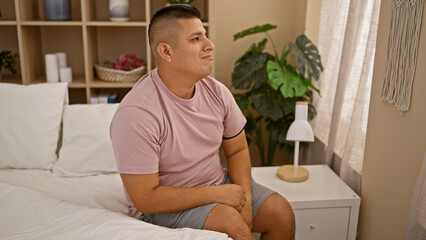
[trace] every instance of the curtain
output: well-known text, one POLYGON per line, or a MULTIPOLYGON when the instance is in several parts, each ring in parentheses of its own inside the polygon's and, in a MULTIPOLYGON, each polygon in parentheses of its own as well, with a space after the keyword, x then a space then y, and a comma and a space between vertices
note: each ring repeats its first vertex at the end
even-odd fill
POLYGON ((413 240, 426 239, 426 153, 425 153, 416 186, 414 191, 410 209, 407 223, 404 236, 404 240, 413 240))
POLYGON ((368 116, 368 110, 371 88, 380 2, 380 0, 323 0, 321 7, 318 47, 322 60, 324 71, 318 83, 321 93, 321 97, 315 97, 314 103, 318 113, 312 124, 316 138, 317 146, 310 146, 307 155, 307 163, 314 163, 323 162, 332 167, 349 186, 359 193, 360 191, 362 168, 368 116), (321 154, 312 149, 318 148, 319 143, 322 147, 321 154))

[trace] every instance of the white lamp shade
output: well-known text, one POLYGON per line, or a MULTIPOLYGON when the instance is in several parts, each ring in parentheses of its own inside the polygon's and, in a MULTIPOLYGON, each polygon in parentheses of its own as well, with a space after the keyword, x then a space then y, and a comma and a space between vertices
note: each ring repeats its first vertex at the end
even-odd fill
POLYGON ((299 120, 295 120, 291 125, 287 133, 286 140, 291 141, 314 142, 314 136, 313 131, 311 127, 307 121, 299 120))
POLYGON ((308 106, 306 102, 298 102, 296 103, 295 112, 295 120, 291 125, 288 131, 286 138, 286 140, 291 141, 313 142, 314 140, 314 136, 313 131, 307 120, 308 112, 308 106))

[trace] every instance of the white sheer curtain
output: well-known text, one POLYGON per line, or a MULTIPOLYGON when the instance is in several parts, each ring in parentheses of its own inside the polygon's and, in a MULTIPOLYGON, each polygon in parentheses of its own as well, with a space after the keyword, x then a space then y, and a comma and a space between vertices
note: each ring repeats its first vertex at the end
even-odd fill
POLYGON ((324 162, 333 167, 338 166, 335 171, 339 173, 342 179, 356 191, 360 193, 360 177, 362 173, 362 165, 367 125, 368 111, 374 60, 380 0, 322 0, 318 48, 324 67, 324 71, 318 85, 321 91, 321 97, 315 99, 316 107, 318 114, 312 124, 316 138, 322 143, 324 148, 319 156, 308 149, 307 162, 318 162, 319 157, 324 162), (335 159, 340 159, 339 164, 334 163, 335 159))
POLYGON ((414 192, 411 204, 408 220, 406 227, 404 236, 404 240, 415 240, 426 239, 426 152, 423 159, 421 170, 419 174, 417 183, 414 192))

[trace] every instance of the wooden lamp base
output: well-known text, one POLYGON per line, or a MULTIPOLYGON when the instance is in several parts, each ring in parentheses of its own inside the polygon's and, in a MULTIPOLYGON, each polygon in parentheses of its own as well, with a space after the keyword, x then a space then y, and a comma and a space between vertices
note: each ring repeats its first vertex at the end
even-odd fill
POLYGON ((293 165, 283 165, 277 169, 277 176, 281 179, 290 182, 301 182, 306 181, 309 177, 309 173, 307 169, 299 166, 295 170, 293 165))

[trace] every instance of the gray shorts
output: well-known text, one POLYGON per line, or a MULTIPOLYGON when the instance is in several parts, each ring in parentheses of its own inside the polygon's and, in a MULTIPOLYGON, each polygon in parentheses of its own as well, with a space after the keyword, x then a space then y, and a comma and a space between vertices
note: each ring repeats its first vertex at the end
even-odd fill
MULTIPOLYGON (((186 227, 196 229, 202 229, 202 228, 207 217, 211 211, 218 203, 213 203, 211 204, 205 205, 193 208, 179 212, 167 213, 143 213, 140 220, 157 225, 172 228, 182 228, 186 227)), ((252 202, 253 218, 261 206, 266 199, 275 192, 257 183, 252 179, 252 202)), ((232 183, 228 175, 227 175, 222 184, 228 184, 232 183)))

